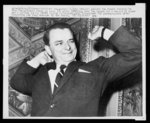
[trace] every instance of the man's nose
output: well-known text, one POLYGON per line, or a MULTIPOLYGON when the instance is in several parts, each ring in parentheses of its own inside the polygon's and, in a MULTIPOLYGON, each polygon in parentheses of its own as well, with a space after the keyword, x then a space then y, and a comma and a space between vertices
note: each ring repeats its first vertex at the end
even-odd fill
POLYGON ((71 47, 69 43, 67 42, 65 45, 65 49, 70 50, 71 47))

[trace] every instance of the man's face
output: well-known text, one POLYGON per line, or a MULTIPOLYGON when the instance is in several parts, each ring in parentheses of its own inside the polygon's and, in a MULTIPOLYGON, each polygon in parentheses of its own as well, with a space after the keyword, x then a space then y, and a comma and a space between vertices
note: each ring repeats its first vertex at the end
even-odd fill
POLYGON ((61 64, 68 64, 74 60, 76 56, 77 52, 77 49, 74 41, 73 36, 70 30, 66 28, 62 29, 52 29, 49 34, 49 36, 50 42, 49 40, 50 48, 51 52, 53 57, 56 62, 56 63, 61 64))

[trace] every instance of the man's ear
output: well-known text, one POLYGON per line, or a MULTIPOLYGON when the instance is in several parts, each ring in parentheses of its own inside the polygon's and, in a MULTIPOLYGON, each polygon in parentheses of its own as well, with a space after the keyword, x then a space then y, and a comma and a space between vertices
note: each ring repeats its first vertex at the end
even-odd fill
POLYGON ((44 45, 46 46, 44 47, 47 52, 51 57, 52 54, 50 48, 48 45, 44 45))

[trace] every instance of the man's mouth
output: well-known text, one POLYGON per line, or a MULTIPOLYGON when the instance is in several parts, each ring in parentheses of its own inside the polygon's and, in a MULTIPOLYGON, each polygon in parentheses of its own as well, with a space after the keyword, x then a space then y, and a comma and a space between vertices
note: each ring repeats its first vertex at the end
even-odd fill
POLYGON ((71 51, 69 52, 63 54, 71 54, 73 52, 71 51))

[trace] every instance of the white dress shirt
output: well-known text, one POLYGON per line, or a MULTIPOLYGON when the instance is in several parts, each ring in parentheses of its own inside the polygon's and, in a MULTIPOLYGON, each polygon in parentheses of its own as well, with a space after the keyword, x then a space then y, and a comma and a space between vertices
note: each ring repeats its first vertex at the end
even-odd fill
MULTIPOLYGON (((54 86, 55 84, 57 88, 58 86, 55 81, 56 79, 56 77, 58 73, 60 70, 60 66, 59 66, 54 70, 52 69, 48 71, 50 81, 52 93, 53 93, 54 90, 54 86)), ((64 72, 66 69, 65 67, 64 72)))

